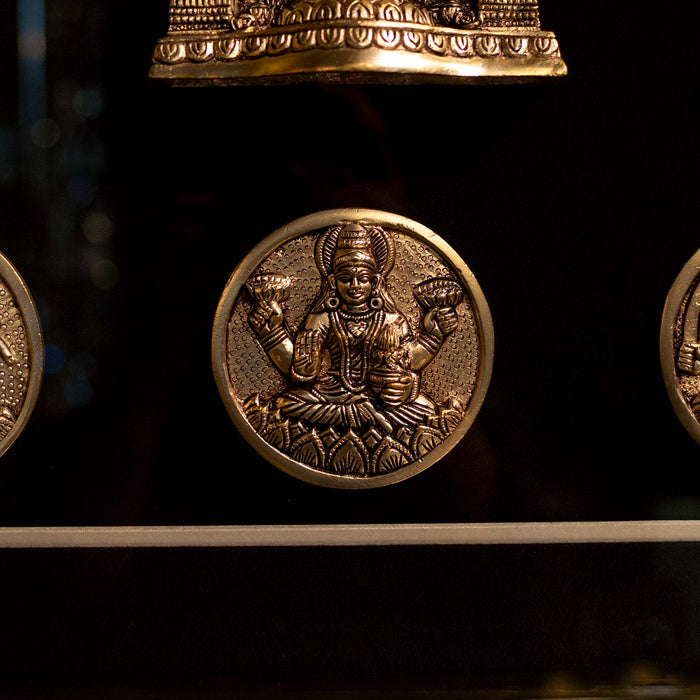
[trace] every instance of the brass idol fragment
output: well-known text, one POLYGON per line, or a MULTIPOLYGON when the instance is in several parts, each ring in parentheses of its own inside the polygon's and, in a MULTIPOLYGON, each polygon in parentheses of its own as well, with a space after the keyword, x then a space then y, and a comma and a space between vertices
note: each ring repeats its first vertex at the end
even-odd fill
POLYGON ((283 83, 316 80, 371 83, 462 82, 516 81, 564 75, 567 71, 554 33, 541 30, 538 0, 170 0, 168 34, 157 41, 150 76, 178 84, 283 83))

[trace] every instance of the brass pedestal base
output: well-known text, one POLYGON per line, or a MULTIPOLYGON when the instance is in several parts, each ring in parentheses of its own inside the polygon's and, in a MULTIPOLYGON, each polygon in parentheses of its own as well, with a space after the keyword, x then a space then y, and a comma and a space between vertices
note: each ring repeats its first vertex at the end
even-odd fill
POLYGON ((286 83, 315 80, 398 84, 428 82, 512 82, 565 75, 567 70, 559 52, 558 42, 552 33, 539 31, 523 33, 463 31, 402 25, 388 29, 377 26, 308 27, 299 26, 253 33, 243 31, 221 35, 168 37, 157 44, 150 77, 186 84, 205 82, 217 84, 286 83), (366 46, 360 46, 360 36, 366 46))
POLYGON ((228 16, 219 25, 173 22, 167 36, 159 40, 154 51, 151 77, 179 84, 261 84, 290 83, 315 80, 378 83, 465 82, 517 82, 565 75, 567 71, 554 33, 540 30, 538 17, 534 10, 516 26, 492 26, 470 14, 472 21, 466 28, 444 19, 445 6, 440 6, 442 14, 421 2, 409 0, 298 0, 290 4, 267 6, 255 14, 228 16))

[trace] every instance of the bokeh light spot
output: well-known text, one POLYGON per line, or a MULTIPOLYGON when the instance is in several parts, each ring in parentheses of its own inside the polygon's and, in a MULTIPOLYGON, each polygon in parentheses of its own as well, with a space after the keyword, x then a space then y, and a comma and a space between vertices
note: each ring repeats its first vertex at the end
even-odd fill
POLYGON ((111 238, 113 231, 113 224, 110 218, 102 212, 92 212, 85 217, 82 223, 82 228, 85 238, 91 243, 95 245, 104 245, 111 238))
POLYGON ((90 269, 90 276, 91 280, 96 287, 101 290, 106 291, 112 290, 117 284, 119 280, 119 270, 117 266, 113 261, 107 259, 103 259, 94 263, 90 269))

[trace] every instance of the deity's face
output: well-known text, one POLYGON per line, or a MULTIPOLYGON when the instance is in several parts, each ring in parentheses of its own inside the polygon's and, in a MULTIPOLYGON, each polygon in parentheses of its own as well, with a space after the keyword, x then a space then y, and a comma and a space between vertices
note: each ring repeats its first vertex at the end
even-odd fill
POLYGON ((344 266, 337 270, 333 276, 336 290, 343 303, 347 306, 356 307, 366 304, 370 298, 375 284, 376 274, 370 267, 363 265, 358 265, 354 266, 344 266))

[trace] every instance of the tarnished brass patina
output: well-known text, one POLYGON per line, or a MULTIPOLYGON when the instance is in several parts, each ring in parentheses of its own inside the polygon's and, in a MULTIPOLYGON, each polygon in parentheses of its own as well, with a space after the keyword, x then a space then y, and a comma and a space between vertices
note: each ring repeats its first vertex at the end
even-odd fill
POLYGON ((314 80, 373 83, 460 82, 518 81, 566 74, 555 34, 541 29, 538 0, 170 0, 168 33, 156 44, 150 76, 181 84, 246 83, 286 83, 314 80))
POLYGON ((700 250, 698 250, 686 264, 676 279, 667 297, 663 314, 660 343, 662 369, 666 387, 674 409, 682 424, 695 440, 700 442, 700 250))
POLYGON ((457 444, 472 424, 484 398, 492 369, 493 332, 489 309, 476 280, 458 254, 432 231, 404 217, 374 210, 340 209, 321 212, 295 221, 273 233, 256 246, 233 273, 220 300, 214 324, 212 350, 214 373, 222 399, 239 432, 269 461, 289 474, 311 483, 338 488, 369 488, 401 481, 431 466, 457 444))
POLYGON ((23 430, 31 414, 37 399, 43 374, 44 354, 43 340, 37 312, 28 289, 18 272, 4 256, 0 253, 0 456, 8 449, 23 430))

